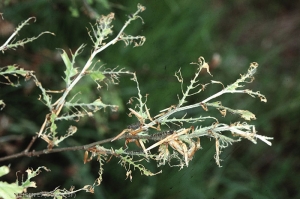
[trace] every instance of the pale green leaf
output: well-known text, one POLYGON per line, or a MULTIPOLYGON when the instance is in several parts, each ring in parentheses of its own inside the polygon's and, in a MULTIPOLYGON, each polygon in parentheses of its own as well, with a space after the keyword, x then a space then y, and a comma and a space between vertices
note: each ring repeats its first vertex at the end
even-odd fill
POLYGON ((62 49, 63 53, 62 52, 61 56, 67 69, 71 68, 72 66, 72 64, 66 52, 62 49))
POLYGON ((65 75, 64 81, 66 82, 67 86, 70 85, 71 81, 71 77, 72 77, 77 74, 77 72, 76 68, 74 68, 72 63, 67 54, 64 50, 62 50, 64 52, 61 55, 62 58, 66 67, 66 70, 64 71, 65 75))
POLYGON ((51 124, 50 131, 55 134, 56 134, 57 124, 56 126, 55 121, 57 117, 57 115, 53 113, 52 113, 50 117, 51 124))
POLYGON ((246 120, 255 120, 256 119, 255 115, 251 112, 247 110, 236 110, 241 116, 243 118, 246 120))
POLYGON ((16 198, 16 194, 18 194, 22 193, 23 189, 23 187, 21 186, 19 186, 15 183, 8 184, 7 182, 0 182, 0 198, 7 199, 14 199, 16 198))
POLYGON ((8 172, 9 174, 9 167, 5 166, 1 166, 0 169, 0 177, 7 174, 8 172))
POLYGON ((103 73, 99 71, 91 71, 89 74, 91 78, 95 81, 103 81, 105 79, 105 75, 101 74, 103 73))
POLYGON ((5 73, 16 74, 18 74, 24 76, 26 75, 28 71, 26 71, 22 68, 19 68, 13 65, 9 65, 5 71, 5 73))
MULTIPOLYGON (((23 187, 21 186, 19 186, 15 183, 7 184, 9 183, 0 181, 0 198, 7 199, 14 199, 16 198, 16 194, 18 194, 22 193, 23 189, 23 187)), ((0 169, 0 177, 9 173, 9 167, 5 166, 1 166, 0 169)))

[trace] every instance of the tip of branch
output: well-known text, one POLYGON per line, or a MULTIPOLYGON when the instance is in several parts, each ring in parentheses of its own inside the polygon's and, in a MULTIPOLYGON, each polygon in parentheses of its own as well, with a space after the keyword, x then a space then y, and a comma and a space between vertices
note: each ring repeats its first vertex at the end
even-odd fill
POLYGON ((31 17, 27 19, 29 20, 33 19, 34 21, 32 22, 36 22, 36 17, 31 17))

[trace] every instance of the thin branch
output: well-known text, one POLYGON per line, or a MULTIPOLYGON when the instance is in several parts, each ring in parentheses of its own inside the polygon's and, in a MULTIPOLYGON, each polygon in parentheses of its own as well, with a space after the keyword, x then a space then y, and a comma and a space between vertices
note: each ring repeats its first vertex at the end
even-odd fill
POLYGON ((36 140, 38 136, 33 136, 31 141, 27 147, 24 151, 25 153, 29 151, 33 144, 36 140))
MULTIPOLYGON (((49 154, 52 153, 56 153, 68 151, 86 150, 97 145, 105 144, 106 143, 110 143, 113 138, 114 140, 114 137, 99 141, 91 143, 86 145, 70 147, 66 147, 53 149, 47 149, 39 151, 33 151, 35 150, 28 152, 37 136, 34 136, 27 148, 22 152, 4 157, 0 158, 0 162, 6 160, 13 159, 25 156, 31 157, 49 154)), ((159 140, 164 139, 168 134, 164 132, 160 132, 152 135, 141 136, 135 135, 124 135, 119 138, 120 139, 140 139, 159 140)), ((114 151, 105 151, 106 154, 110 154, 115 155, 114 151)))
POLYGON ((29 18, 18 27, 16 29, 14 32, 7 40, 0 48, 0 50, 3 50, 11 41, 18 33, 24 25, 27 25, 27 22, 32 19, 34 19, 34 23, 36 19, 35 17, 31 17, 29 18))
POLYGON ((7 156, 2 158, 0 158, 0 162, 3 161, 7 160, 21 157, 26 156, 31 157, 43 155, 52 153, 56 153, 61 152, 70 151, 85 150, 99 144, 102 144, 110 142, 113 138, 109 138, 101 141, 96 142, 86 145, 72 147, 68 147, 52 149, 47 149, 39 151, 34 151, 29 152, 25 150, 22 152, 12 155, 7 156))

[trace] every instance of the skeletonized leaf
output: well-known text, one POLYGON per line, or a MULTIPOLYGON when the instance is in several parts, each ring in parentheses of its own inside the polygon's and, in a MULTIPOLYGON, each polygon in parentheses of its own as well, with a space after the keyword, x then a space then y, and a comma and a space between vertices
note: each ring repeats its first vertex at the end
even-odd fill
POLYGON ((27 74, 27 70, 26 72, 23 68, 18 68, 18 67, 14 65, 9 65, 11 66, 7 66, 7 69, 3 72, 5 73, 9 73, 18 74, 24 76, 27 74))
POLYGON ((30 181, 31 179, 32 178, 38 175, 40 175, 38 174, 42 171, 40 170, 43 169, 47 171, 51 171, 50 170, 43 166, 39 167, 35 170, 31 169, 27 169, 26 171, 27 173, 27 177, 26 181, 22 182, 22 187, 26 188, 24 189, 31 187, 36 188, 36 183, 34 181, 30 181))

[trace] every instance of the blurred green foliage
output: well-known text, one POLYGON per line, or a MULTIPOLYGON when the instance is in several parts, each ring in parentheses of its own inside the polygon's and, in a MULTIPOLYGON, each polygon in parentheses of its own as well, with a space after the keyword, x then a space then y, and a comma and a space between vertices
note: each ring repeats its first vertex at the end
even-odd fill
MULTIPOLYGON (((213 141, 203 139, 201 142, 203 149, 197 152, 189 167, 180 171, 176 168, 163 167, 163 173, 153 177, 142 176, 137 172, 133 173, 133 181, 125 180, 125 170, 119 166, 114 158, 104 166, 104 180, 101 186, 96 189, 94 195, 88 194, 90 198, 251 198, 259 199, 274 198, 299 198, 298 185, 300 161, 298 155, 300 138, 299 134, 300 87, 297 81, 300 77, 300 51, 299 47, 300 21, 299 2, 260 0, 244 1, 195 1, 189 0, 137 1, 77 0, 58 1, 42 0, 7 0, 0 3, 0 11, 8 22, 15 25, 34 15, 38 21, 26 27, 20 34, 22 38, 34 36, 43 31, 52 31, 56 36, 46 35, 22 48, 0 54, 0 67, 15 63, 26 69, 34 70, 45 88, 61 90, 64 83, 62 79, 64 67, 57 48, 74 51, 83 43, 91 46, 86 27, 90 27, 89 23, 94 23, 94 17, 112 12, 117 15, 114 23, 115 35, 131 12, 135 11, 137 3, 143 4, 147 9, 141 14, 146 24, 132 23, 125 32, 132 35, 145 35, 147 40, 143 47, 133 48, 120 43, 107 49, 98 57, 106 67, 114 67, 118 65, 136 72, 143 95, 149 94, 147 105, 152 115, 165 108, 177 103, 177 93, 182 92, 174 74, 181 66, 186 84, 193 75, 194 69, 190 62, 195 62, 199 56, 203 56, 211 65, 212 79, 228 84, 232 82, 245 72, 252 61, 260 63, 255 81, 249 85, 250 89, 260 91, 269 99, 266 104, 242 95, 222 96, 222 102, 225 106, 252 111, 256 116, 257 131, 261 134, 275 138, 272 148, 260 142, 256 146, 245 140, 226 149, 221 155, 223 168, 218 168, 213 158, 215 148, 213 141), (214 54, 219 54, 222 60, 219 64, 214 54)), ((137 94, 135 84, 124 76, 118 86, 111 86, 108 91, 97 91, 92 81, 88 80, 79 84, 78 90, 83 90, 82 100, 90 101, 101 94, 109 102, 113 101, 123 106, 118 113, 105 112, 83 120, 78 123, 80 131, 65 142, 65 146, 80 145, 114 136, 135 120, 126 116, 129 98, 137 94)), ((68 188, 74 184, 77 188, 93 183, 98 174, 98 163, 93 161, 83 166, 83 152, 68 152, 32 158, 24 157, 9 162, 14 172, 31 167, 46 166, 52 171, 39 176, 37 190, 52 190, 57 186, 68 188)), ((13 88, 0 84, 0 97, 8 105, 0 114, 0 119, 8 118, 11 125, 0 131, 0 135, 17 134, 26 136, 26 140, 6 144, 15 152, 23 150, 42 123, 47 110, 38 100, 39 90, 28 82, 21 82, 23 87, 13 88)), ((199 101, 221 89, 216 85, 208 87, 205 92, 190 99, 190 103, 199 101)), ((78 67, 88 59, 89 51, 87 46, 78 59, 78 67)), ((234 122, 237 118, 229 114, 220 120, 234 122)), ((44 142, 36 142, 34 149, 44 149, 46 146, 44 142)), ((210 82, 211 77, 204 73, 201 78, 202 83, 210 82)), ((154 172, 161 169, 150 163, 147 167, 154 172)), ((0 39, 1 45, 9 35, 1 34, 0 39)), ((77 198, 86 198, 87 193, 78 193, 77 198)), ((15 180, 15 175, 11 175, 10 181, 15 180)), ((1 146, 1 156, 5 155, 1 146)))

